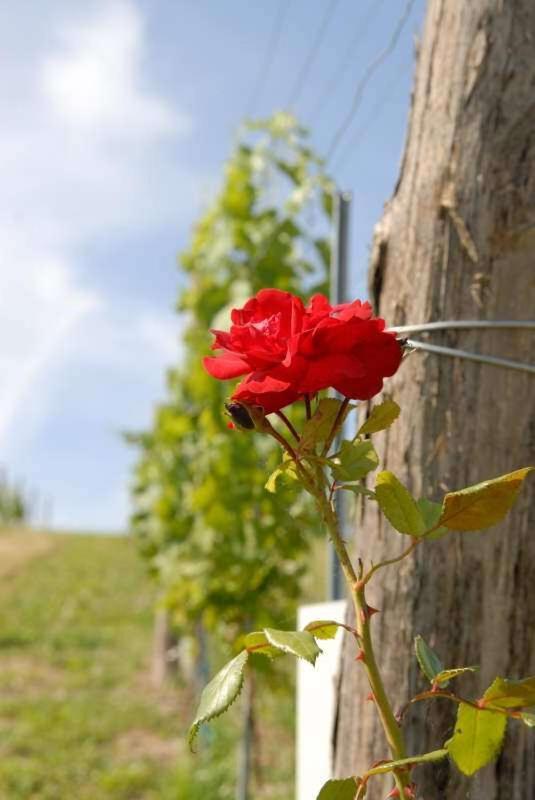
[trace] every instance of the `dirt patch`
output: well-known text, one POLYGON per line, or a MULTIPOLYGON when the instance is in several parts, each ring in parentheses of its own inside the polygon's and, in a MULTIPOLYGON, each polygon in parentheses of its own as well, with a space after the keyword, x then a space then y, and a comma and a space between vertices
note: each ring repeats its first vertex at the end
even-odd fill
POLYGON ((115 755, 118 761, 126 762, 137 761, 146 759, 163 763, 176 760, 179 750, 179 740, 164 739, 151 730, 143 729, 133 729, 123 734, 116 739, 114 747, 115 755))
POLYGON ((0 694, 5 695, 24 694, 25 697, 36 697, 45 694, 49 697, 59 698, 65 696, 65 677, 61 670, 35 658, 18 654, 2 654, 0 660, 1 671, 0 680, 0 694))
POLYGON ((44 533, 32 533, 24 531, 4 531, 0 529, 0 578, 8 577, 17 573, 29 560, 43 555, 56 547, 59 542, 53 535, 44 533))

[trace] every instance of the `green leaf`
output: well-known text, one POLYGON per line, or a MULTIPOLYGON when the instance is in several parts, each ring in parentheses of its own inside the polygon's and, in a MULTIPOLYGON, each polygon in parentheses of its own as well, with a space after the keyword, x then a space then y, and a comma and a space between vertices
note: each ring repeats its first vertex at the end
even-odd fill
POLYGON ((521 720, 529 727, 535 727, 535 715, 534 713, 522 712, 520 716, 521 720))
POLYGON ((535 676, 517 681, 497 677, 485 692, 482 699, 491 706, 502 708, 519 708, 531 706, 535 704, 535 676))
POLYGON ((442 513, 442 504, 430 501, 425 498, 421 498, 415 502, 424 520, 425 530, 428 531, 436 527, 436 530, 425 537, 428 540, 436 540, 448 533, 448 528, 442 526, 438 527, 437 526, 442 513))
POLYGON ((318 646, 313 635, 307 631, 287 631, 265 628, 264 631, 269 643, 281 651, 303 659, 314 665, 318 655, 322 652, 318 646))
MULTIPOLYGON (((303 427, 299 449, 301 450, 312 449, 317 443, 325 441, 331 432, 334 423, 339 412, 343 401, 336 398, 323 398, 320 401, 316 410, 311 419, 307 421, 303 427)), ((349 405, 343 417, 344 420, 350 409, 349 405)))
POLYGON ((441 760, 448 756, 448 750, 443 749, 426 753, 422 755, 413 756, 383 763, 366 771, 366 776, 387 773, 393 771, 398 768, 410 768, 421 763, 431 762, 441 760))
POLYGON ((503 519, 514 503, 525 478, 534 468, 526 467, 456 492, 449 493, 444 497, 442 512, 439 522, 451 530, 470 531, 480 530, 495 525, 503 519))
POLYGON ((387 399, 380 404, 373 407, 370 415, 358 431, 357 436, 375 433, 388 428, 398 417, 400 413, 400 407, 395 401, 387 399))
POLYGON ((263 631, 256 631, 247 634, 244 638, 244 644, 246 649, 250 654, 254 653, 268 656, 268 657, 273 658, 281 655, 280 650, 272 646, 268 641, 266 635, 263 631))
POLYGON ((297 480, 297 475, 294 460, 286 459, 274 470, 268 478, 265 484, 265 489, 271 493, 276 493, 279 478, 284 476, 288 479, 293 480, 297 480))
POLYGON ((414 499, 392 472, 388 471, 382 471, 377 476, 375 490, 377 500, 381 509, 388 520, 397 531, 416 537, 425 532, 425 523, 414 499))
POLYGON ((305 630, 310 632, 316 639, 334 639, 339 627, 339 623, 329 620, 317 620, 309 623, 305 626, 305 630))
POLYGON ((415 651, 418 662, 422 672, 431 683, 435 682, 437 676, 444 671, 444 666, 436 653, 425 641, 421 635, 417 635, 414 641, 415 651))
POLYGON ((354 442, 348 440, 344 440, 337 455, 333 460, 332 472, 336 480, 341 481, 347 481, 356 480, 362 478, 369 472, 377 468, 378 462, 378 456, 371 442, 367 440, 354 442))
POLYGON ((206 686, 202 692, 199 706, 194 720, 189 731, 188 742, 191 747, 201 725, 223 714, 239 695, 243 684, 243 677, 244 669, 248 659, 248 650, 243 650, 231 661, 226 664, 206 686))
POLYGON ((449 682, 451 680, 467 672, 475 672, 480 668, 476 666, 468 667, 445 669, 436 674, 432 682, 439 686, 446 686, 449 682))
POLYGON ((328 780, 323 786, 316 800, 354 800, 361 781, 357 778, 351 777, 349 778, 328 780))
POLYGON ((357 495, 363 495, 371 498, 376 499, 375 492, 368 489, 360 483, 347 483, 338 485, 337 489, 341 489, 350 491, 357 495))
POLYGON ((446 744, 449 754, 459 769, 466 775, 471 775, 497 757, 501 747, 506 727, 507 719, 506 714, 476 708, 461 702, 459 706, 454 734, 446 744))

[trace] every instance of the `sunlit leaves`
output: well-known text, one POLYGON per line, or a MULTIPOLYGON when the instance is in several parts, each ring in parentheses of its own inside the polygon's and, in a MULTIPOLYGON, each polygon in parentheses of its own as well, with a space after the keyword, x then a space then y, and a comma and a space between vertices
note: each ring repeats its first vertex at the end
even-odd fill
POLYGON ((256 631, 247 634, 244 638, 244 646, 248 652, 267 656, 273 658, 282 654, 279 649, 270 644, 264 631, 256 631))
POLYGON ((526 477, 534 468, 527 467, 458 491, 447 494, 444 498, 442 512, 439 523, 452 530, 467 531, 480 530, 494 525, 501 521, 513 505, 523 482, 526 477))
POLYGON ((326 782, 317 796, 316 800, 354 800, 360 783, 358 778, 351 777, 343 779, 334 779, 326 782))
POLYGON ((440 659, 433 649, 427 644, 421 635, 415 637, 414 643, 416 656, 421 670, 425 676, 431 683, 435 682, 437 676, 444 671, 444 667, 440 659))
MULTIPOLYGON (((302 430, 300 446, 301 451, 313 449, 316 444, 323 442, 328 438, 338 415, 341 410, 342 401, 335 398, 322 398, 319 403, 318 406, 311 419, 306 422, 302 430)), ((342 414, 341 423, 350 409, 348 406, 342 414)))
POLYGON ((310 632, 316 638, 326 640, 335 638, 337 632, 339 627, 339 623, 329 620, 315 620, 317 621, 312 621, 305 626, 305 630, 310 632))
POLYGON ((535 705, 535 676, 520 680, 511 680, 497 677, 485 692, 482 699, 486 705, 501 708, 520 708, 535 705))
POLYGON ((448 752, 445 748, 423 754, 386 762, 379 765, 368 770, 364 775, 369 776, 388 773, 400 768, 409 769, 422 763, 427 763, 442 760, 448 756, 448 752))
POLYGON ((265 489, 271 493, 275 493, 277 489, 277 485, 280 478, 284 478, 291 480, 296 480, 297 476, 295 462, 289 459, 284 459, 282 463, 271 473, 265 484, 265 489))
POLYGON ((201 725, 219 716, 225 712, 238 696, 242 688, 244 679, 243 674, 248 658, 248 651, 244 650, 222 668, 204 689, 201 695, 200 703, 194 720, 189 731, 188 741, 191 748, 201 725))
POLYGON ((268 628, 264 629, 268 642, 276 648, 284 652, 303 659, 314 665, 318 655, 322 652, 318 646, 313 635, 308 631, 287 631, 268 628))
POLYGON ((398 532, 417 537, 422 535, 425 531, 425 524, 421 513, 414 499, 392 472, 388 471, 382 471, 377 475, 375 489, 376 498, 382 511, 390 523, 398 532))
POLYGON ((520 714, 520 718, 524 723, 525 725, 531 728, 535 727, 535 713, 523 712, 520 714))
POLYGON ((454 734, 446 745, 449 754, 459 769, 466 775, 471 775, 496 758, 501 748, 508 718, 502 713, 480 709, 465 703, 460 703, 458 710, 454 734))
POLYGON ((400 413, 400 408, 398 404, 392 400, 387 399, 380 404, 374 406, 368 418, 358 431, 358 435, 370 434, 378 432, 388 428, 398 417, 400 413))
POLYGON ((371 442, 367 440, 351 442, 353 441, 344 440, 341 445, 339 452, 333 460, 332 472, 336 480, 341 481, 352 481, 360 479, 364 477, 371 471, 377 468, 378 462, 378 456, 371 442))
POLYGON ((480 668, 476 666, 471 666, 469 667, 464 667, 445 669, 436 674, 433 683, 439 687, 446 686, 449 682, 449 681, 467 673, 474 673, 480 668))
POLYGON ((425 498, 421 498, 415 502, 423 518, 426 531, 433 531, 425 536, 427 540, 433 540, 438 539, 445 535, 449 531, 446 527, 437 525, 442 513, 442 507, 440 503, 433 502, 425 498))

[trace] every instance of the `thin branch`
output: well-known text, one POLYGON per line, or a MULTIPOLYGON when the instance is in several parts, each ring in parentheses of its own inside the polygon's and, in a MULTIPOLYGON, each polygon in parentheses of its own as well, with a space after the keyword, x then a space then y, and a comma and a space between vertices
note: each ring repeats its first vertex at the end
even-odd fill
POLYGON ((321 454, 322 458, 326 456, 345 416, 350 401, 349 397, 345 397, 340 406, 332 427, 321 454))
POLYGON ((275 412, 276 414, 286 426, 292 435, 298 443, 300 441, 300 437, 295 428, 287 416, 280 410, 275 412))

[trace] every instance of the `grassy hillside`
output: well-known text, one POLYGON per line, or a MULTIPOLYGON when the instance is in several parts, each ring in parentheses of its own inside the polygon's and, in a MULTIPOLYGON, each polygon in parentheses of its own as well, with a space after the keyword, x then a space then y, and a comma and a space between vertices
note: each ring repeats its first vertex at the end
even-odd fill
MULTIPOLYGON (((191 698, 183 688, 171 688, 159 693, 152 689, 147 676, 152 633, 153 588, 130 540, 120 538, 16 533, 0 537, 0 800, 201 800, 230 800, 233 796, 235 719, 218 725, 198 756, 190 757, 182 740, 191 714, 191 698)), ((284 723, 274 722, 278 753, 277 781, 258 790, 254 797, 284 798, 291 794, 288 783, 291 761, 291 709, 283 710, 284 723)), ((264 747, 261 760, 270 766, 270 752, 264 747)))

